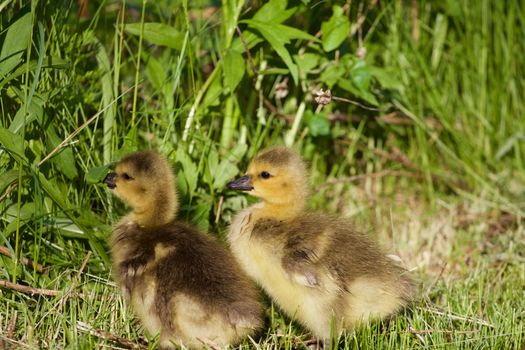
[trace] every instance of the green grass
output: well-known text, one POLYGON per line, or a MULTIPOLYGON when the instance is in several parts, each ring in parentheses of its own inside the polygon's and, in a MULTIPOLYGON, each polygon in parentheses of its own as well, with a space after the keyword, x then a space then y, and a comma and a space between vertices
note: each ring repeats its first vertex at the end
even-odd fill
MULTIPOLYGON (((252 155, 267 145, 290 143, 300 151, 311 165, 312 207, 349 217, 381 242, 386 249, 400 256, 419 286, 419 295, 411 314, 365 325, 339 339, 340 348, 466 348, 523 349, 524 341, 525 230, 524 225, 525 171, 524 167, 525 133, 523 92, 525 85, 525 8, 519 1, 463 1, 400 3, 357 1, 336 3, 304 1, 275 1, 261 10, 262 2, 223 1, 211 12, 210 1, 89 1, 89 16, 80 19, 76 2, 45 0, 21 3, 7 0, 0 3, 0 243, 11 255, 0 255, 0 281, 55 291, 52 297, 0 287, 0 344, 7 348, 44 348, 155 347, 155 339, 146 335, 123 301, 110 275, 106 243, 112 224, 127 210, 98 183, 111 163, 132 149, 157 148, 174 163, 182 206, 181 216, 214 235, 223 237, 233 214, 253 200, 226 190, 224 184, 243 171, 252 155), (353 102, 335 100, 321 109, 313 99, 313 90, 330 88, 333 95, 353 102), (23 263, 23 257, 43 265, 44 271, 23 263), (276 96, 277 85, 288 92, 282 99, 276 96)), ((242 347, 281 348, 306 348, 312 336, 267 302, 267 328, 253 340, 246 340, 242 347)))

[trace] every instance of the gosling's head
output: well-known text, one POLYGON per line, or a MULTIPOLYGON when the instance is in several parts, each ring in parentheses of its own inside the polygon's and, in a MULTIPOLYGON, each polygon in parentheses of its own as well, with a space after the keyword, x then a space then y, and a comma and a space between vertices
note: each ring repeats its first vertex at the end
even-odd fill
POLYGON ((177 208, 177 203, 173 172, 165 158, 153 151, 143 151, 130 154, 123 158, 115 167, 115 171, 108 174, 104 181, 114 194, 128 204, 133 210, 132 214, 135 221, 142 226, 152 226, 161 225, 170 222, 175 217, 177 208))
POLYGON ((280 146, 276 146, 264 150, 256 156, 249 166, 246 175, 227 184, 229 188, 246 191, 250 194, 261 198, 267 205, 282 206, 286 206, 299 210, 303 210, 308 194, 308 173, 305 164, 297 153, 288 148, 280 146))

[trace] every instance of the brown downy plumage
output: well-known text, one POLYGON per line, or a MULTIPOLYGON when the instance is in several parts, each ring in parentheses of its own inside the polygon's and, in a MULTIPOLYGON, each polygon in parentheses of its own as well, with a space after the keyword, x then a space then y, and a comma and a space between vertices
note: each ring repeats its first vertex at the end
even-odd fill
POLYGON ((199 348, 209 345, 225 346, 239 342, 242 337, 253 334, 262 324, 262 309, 257 292, 251 281, 245 276, 230 253, 218 242, 185 223, 175 220, 178 205, 173 174, 166 160, 153 151, 132 153, 120 161, 113 172, 106 177, 105 182, 116 195, 131 206, 132 212, 120 220, 111 236, 112 257, 116 278, 138 317, 151 334, 160 333, 160 347, 170 348, 183 344, 188 347, 199 348))
POLYGON ((233 221, 228 237, 234 255, 248 274, 259 283, 282 309, 312 331, 318 338, 329 339, 332 329, 337 332, 343 329, 353 329, 359 322, 387 317, 402 309, 411 299, 412 285, 404 270, 396 265, 367 235, 355 231, 347 221, 319 213, 305 211, 308 194, 307 171, 304 163, 296 153, 284 147, 273 147, 262 152, 251 162, 246 175, 228 184, 229 188, 247 191, 263 200, 239 213, 233 221))

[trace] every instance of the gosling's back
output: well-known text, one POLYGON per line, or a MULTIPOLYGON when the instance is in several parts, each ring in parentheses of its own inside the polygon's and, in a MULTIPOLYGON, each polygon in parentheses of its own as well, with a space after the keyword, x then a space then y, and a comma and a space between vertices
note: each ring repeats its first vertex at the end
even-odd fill
POLYGON ((305 213, 290 220, 278 220, 266 218, 254 219, 245 219, 245 225, 239 225, 239 231, 232 230, 229 237, 235 255, 248 274, 257 281, 286 312, 312 330, 316 335, 326 339, 330 337, 331 327, 353 329, 358 322, 376 318, 383 318, 398 311, 410 300, 412 288, 410 280, 404 275, 404 271, 385 255, 369 237, 353 229, 347 221, 316 213, 305 213))
POLYGON ((236 343, 262 325, 261 308, 256 290, 239 268, 230 253, 216 241, 183 222, 175 221, 157 228, 145 228, 124 222, 114 230, 112 249, 115 269, 120 282, 128 291, 133 308, 152 334, 161 331, 161 345, 168 347, 171 342, 197 348, 216 343, 222 346, 236 343))

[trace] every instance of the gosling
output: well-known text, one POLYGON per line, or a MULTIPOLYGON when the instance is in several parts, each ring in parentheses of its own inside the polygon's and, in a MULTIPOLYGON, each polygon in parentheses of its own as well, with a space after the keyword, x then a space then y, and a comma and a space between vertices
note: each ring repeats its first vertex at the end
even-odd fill
POLYGON ((128 203, 132 209, 131 213, 121 219, 111 235, 111 250, 115 277, 136 314, 149 332, 154 335, 160 333, 159 344, 161 348, 169 349, 179 346, 194 348, 225 346, 237 343, 244 337, 251 335, 262 325, 262 308, 256 288, 240 268, 231 254, 219 243, 186 223, 175 220, 178 204, 174 183, 174 176, 168 162, 156 152, 145 151, 131 154, 122 159, 104 181, 116 196, 128 203))
POLYGON ((305 210, 308 194, 308 172, 302 159, 294 152, 284 147, 274 147, 260 152, 249 166, 247 174, 229 183, 228 188, 243 191, 260 198, 260 202, 240 212, 233 220, 227 237, 234 255, 247 274, 254 279, 287 314, 296 319, 323 341, 345 329, 351 330, 360 323, 373 319, 382 319, 394 314, 405 307, 412 297, 412 283, 401 268, 385 255, 369 237, 354 230, 345 220, 305 210))

